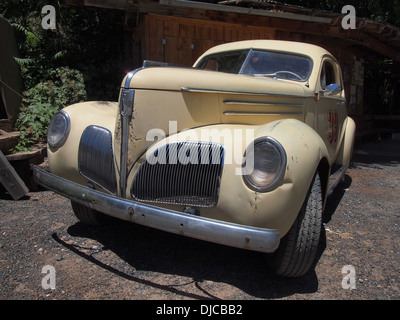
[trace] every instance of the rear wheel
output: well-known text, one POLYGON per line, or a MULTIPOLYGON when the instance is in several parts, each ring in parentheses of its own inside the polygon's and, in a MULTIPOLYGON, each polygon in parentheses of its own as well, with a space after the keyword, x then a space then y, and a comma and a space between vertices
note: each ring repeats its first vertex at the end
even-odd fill
POLYGON ((100 226, 105 224, 107 216, 104 214, 95 210, 82 205, 73 201, 71 201, 71 205, 74 213, 78 220, 86 224, 100 226))
POLYGON ((309 190, 307 196, 299 213, 293 225, 286 236, 282 239, 279 248, 274 254, 270 262, 273 270, 277 275, 289 277, 298 277, 303 275, 309 270, 313 263, 317 252, 320 238, 320 234, 322 226, 322 191, 320 178, 318 173, 317 173, 309 190))

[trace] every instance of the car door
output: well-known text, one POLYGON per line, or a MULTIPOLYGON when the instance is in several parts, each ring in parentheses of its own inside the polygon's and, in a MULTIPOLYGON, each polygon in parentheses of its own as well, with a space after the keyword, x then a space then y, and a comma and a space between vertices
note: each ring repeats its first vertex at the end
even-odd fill
POLYGON ((341 143, 343 136, 342 132, 347 115, 346 102, 342 77, 340 66, 334 58, 330 56, 325 56, 322 60, 319 76, 316 86, 317 106, 316 104, 317 131, 325 143, 330 156, 329 162, 332 163, 336 158, 339 152, 341 143))

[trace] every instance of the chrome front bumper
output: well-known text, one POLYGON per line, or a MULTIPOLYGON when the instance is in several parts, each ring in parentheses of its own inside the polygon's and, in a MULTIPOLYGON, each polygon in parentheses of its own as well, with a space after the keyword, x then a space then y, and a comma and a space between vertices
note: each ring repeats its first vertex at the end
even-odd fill
POLYGON ((274 229, 266 229, 231 223, 188 214, 140 203, 106 194, 78 184, 50 173, 35 166, 33 174, 35 181, 44 187, 83 205, 117 218, 168 232, 211 242, 229 246, 262 252, 273 252, 278 248, 280 241, 280 236, 278 231, 274 229))

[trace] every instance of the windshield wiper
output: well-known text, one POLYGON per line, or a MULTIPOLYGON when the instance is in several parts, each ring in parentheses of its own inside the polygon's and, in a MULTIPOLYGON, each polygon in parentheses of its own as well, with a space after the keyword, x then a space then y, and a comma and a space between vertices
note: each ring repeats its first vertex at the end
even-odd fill
POLYGON ((251 74, 255 77, 267 77, 278 78, 276 74, 277 73, 273 73, 271 74, 251 74))
POLYGON ((306 79, 304 79, 300 76, 294 72, 286 70, 280 70, 282 71, 277 71, 274 73, 266 74, 268 73, 262 74, 253 74, 254 76, 265 77, 271 77, 275 79, 280 78, 291 80, 296 80, 296 79, 295 79, 288 77, 279 77, 278 74, 283 73, 288 74, 298 79, 297 80, 304 81, 306 79))

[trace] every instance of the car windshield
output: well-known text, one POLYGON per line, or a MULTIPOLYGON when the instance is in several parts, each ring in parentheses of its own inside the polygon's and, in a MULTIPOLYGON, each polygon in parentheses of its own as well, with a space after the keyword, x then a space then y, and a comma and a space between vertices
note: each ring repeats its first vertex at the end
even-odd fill
POLYGON ((224 52, 210 55, 201 60, 196 67, 201 69, 208 70, 217 71, 236 74, 239 73, 247 57, 250 50, 243 50, 241 51, 236 51, 224 52))
POLYGON ((210 55, 201 60, 196 67, 201 69, 240 74, 245 74, 262 77, 268 77, 300 81, 306 81, 311 73, 312 66, 312 62, 310 58, 304 56, 291 53, 259 50, 252 50, 247 50, 226 52, 210 55))

